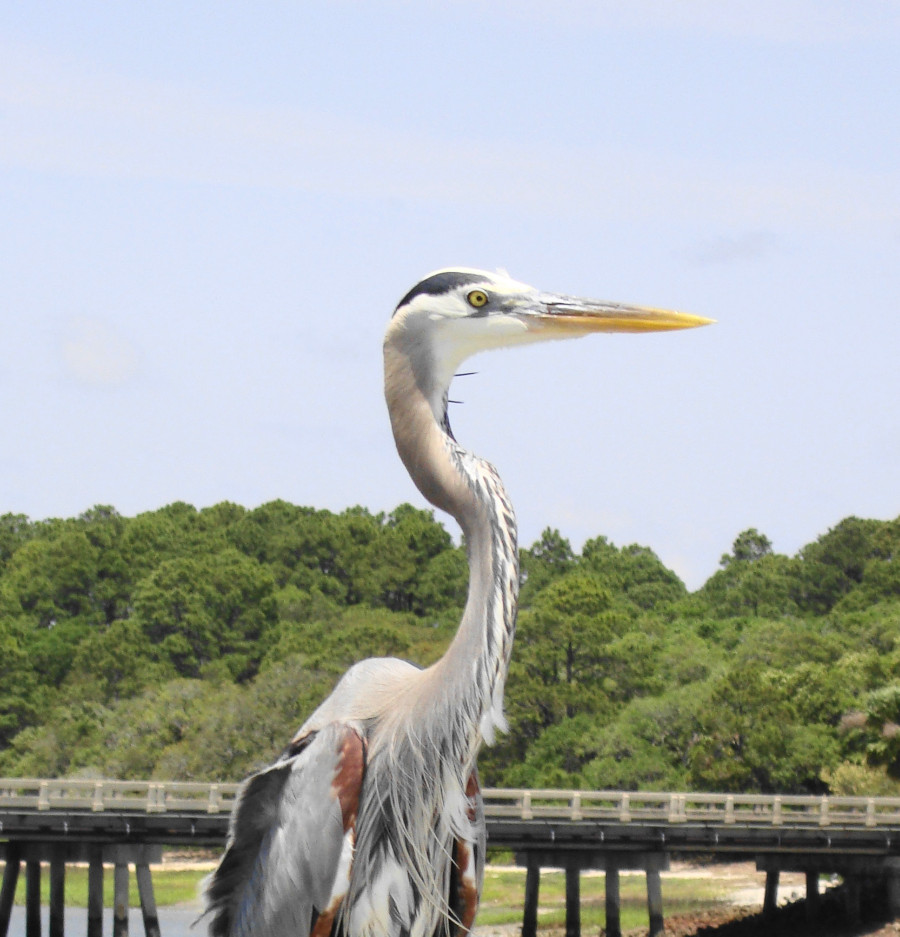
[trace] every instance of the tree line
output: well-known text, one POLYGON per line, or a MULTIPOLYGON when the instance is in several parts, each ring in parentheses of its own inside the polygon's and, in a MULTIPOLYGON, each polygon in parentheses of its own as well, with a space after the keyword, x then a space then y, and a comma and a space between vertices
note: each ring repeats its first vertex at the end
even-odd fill
MULTIPOLYGON (((0 517, 0 773, 6 775, 235 780, 269 761, 350 664, 366 656, 393 655, 426 666, 438 658, 455 632, 468 588, 466 554, 431 513, 405 504, 385 515, 356 507, 337 513, 275 501, 251 510, 227 502, 199 510, 180 502, 130 518, 102 505, 74 518, 36 521, 12 513, 0 517)), ((601 535, 576 552, 558 531, 548 530, 523 552, 519 623, 505 700, 511 730, 480 759, 483 782, 489 785, 807 793, 900 793, 900 608, 900 519, 881 521, 848 517, 791 557, 775 553, 767 536, 752 528, 739 534, 714 575, 692 594, 647 546, 617 546, 601 535)))

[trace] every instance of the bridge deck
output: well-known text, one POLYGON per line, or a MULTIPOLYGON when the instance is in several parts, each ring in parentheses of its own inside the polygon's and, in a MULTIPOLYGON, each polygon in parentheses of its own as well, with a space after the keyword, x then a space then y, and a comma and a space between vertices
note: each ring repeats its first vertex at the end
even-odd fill
MULTIPOLYGON (((536 937, 540 867, 561 866, 566 868, 567 934, 576 937, 580 931, 578 873, 585 868, 606 869, 606 926, 608 934, 619 934, 619 869, 638 868, 646 871, 651 934, 663 933, 662 902, 659 875, 672 851, 753 856, 767 871, 766 907, 772 910, 779 869, 806 870, 810 900, 816 904, 818 872, 839 872, 857 885, 864 875, 890 883, 900 911, 900 798, 767 796, 690 793, 486 789, 484 795, 489 843, 515 850, 519 862, 528 868, 522 937, 536 937)), ((28 935, 40 933, 40 864, 49 860, 51 875, 51 937, 62 934, 64 863, 84 859, 90 862, 88 937, 102 933, 102 863, 115 863, 115 935, 127 934, 128 863, 135 864, 147 935, 160 937, 148 865, 161 857, 160 844, 222 845, 227 835, 230 813, 240 786, 232 784, 86 780, 0 779, 0 855, 7 859, 0 895, 0 937, 6 935, 20 864, 26 863, 28 935)), ((858 902, 859 887, 849 893, 858 902)))
MULTIPOLYGON (((845 853, 875 855, 900 855, 900 798, 770 796, 737 794, 485 789, 484 798, 490 844, 519 850, 656 851, 845 853)), ((0 779, 0 839, 53 841, 77 839, 85 841, 220 845, 227 835, 229 816, 240 785, 180 782, 0 779)))

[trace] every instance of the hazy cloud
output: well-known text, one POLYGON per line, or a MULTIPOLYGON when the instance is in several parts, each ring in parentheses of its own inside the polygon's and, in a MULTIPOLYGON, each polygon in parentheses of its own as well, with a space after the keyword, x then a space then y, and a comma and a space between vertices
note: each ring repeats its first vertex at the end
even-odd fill
POLYGON ((71 324, 68 335, 62 343, 62 356, 69 374, 78 381, 97 386, 122 384, 135 372, 137 356, 132 346, 109 325, 97 319, 81 318, 71 324))
POLYGON ((803 160, 741 164, 616 145, 563 146, 535 141, 527 147, 502 140, 491 142, 407 132, 300 109, 240 107, 194 88, 128 78, 115 73, 98 73, 87 64, 46 58, 0 43, 0 104, 5 105, 5 127, 0 139, 0 165, 115 178, 157 178, 226 185, 262 186, 374 198, 396 197, 457 204, 462 201, 564 215, 599 215, 608 220, 647 221, 666 216, 670 222, 751 228, 796 224, 839 229, 860 224, 895 224, 900 177, 896 172, 873 173, 816 164, 803 160))
POLYGON ((776 246, 777 240, 773 232, 764 231, 750 231, 732 236, 721 236, 701 242, 689 253, 689 259, 698 264, 721 264, 756 259, 772 252, 776 246))
POLYGON ((843 0, 712 0, 581 0, 558 0, 550 5, 542 0, 394 0, 393 6, 426 6, 456 11, 465 6, 472 10, 481 9, 491 16, 502 16, 513 21, 530 20, 555 26, 564 25, 609 30, 677 31, 703 35, 719 35, 783 43, 838 43, 861 38, 882 36, 884 30, 900 25, 900 6, 892 0, 860 0, 851 7, 843 0))

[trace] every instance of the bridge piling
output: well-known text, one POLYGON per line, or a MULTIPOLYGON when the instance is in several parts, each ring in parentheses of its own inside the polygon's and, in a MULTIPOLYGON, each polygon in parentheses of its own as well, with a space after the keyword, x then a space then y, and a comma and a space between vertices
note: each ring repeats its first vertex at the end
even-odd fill
POLYGON ((649 933, 648 937, 660 937, 664 932, 664 925, 661 880, 659 869, 648 867, 646 871, 646 880, 648 899, 649 933))
POLYGON ((890 913, 895 917, 900 917, 900 860, 893 858, 889 858, 884 862, 885 884, 885 889, 887 902, 890 913))
POLYGON ((770 868, 766 871, 763 910, 763 916, 768 918, 772 917, 777 909, 778 890, 779 880, 779 870, 776 866, 775 868, 770 868))
POLYGON ((103 927, 103 886, 104 874, 102 846, 93 844, 89 849, 87 928, 87 937, 102 937, 103 927))
POLYGON ((805 875, 806 882, 805 895, 805 911, 807 920, 811 923, 818 919, 820 908, 819 875, 818 869, 812 870, 807 869, 805 875))
POLYGON ((566 926, 565 931, 566 937, 580 937, 581 932, 580 909, 580 867, 574 863, 567 863, 565 870, 566 919, 566 926))
POLYGON ((41 937, 41 897, 40 893, 41 883, 41 867, 40 858, 29 856, 26 861, 26 937, 41 937))
POLYGON ((145 933, 146 937, 161 937, 160 928, 153 889, 150 869, 146 863, 137 863, 135 869, 145 933))
POLYGON ((9 923, 19 876, 21 860, 21 850, 18 844, 13 843, 8 846, 6 853, 6 860, 2 885, 0 889, 0 934, 5 935, 8 931, 9 923))
POLYGON ((621 937, 620 898, 620 885, 619 866, 613 861, 607 861, 605 875, 605 899, 606 931, 607 937, 621 937))
POLYGON ((529 855, 526 861, 526 875, 522 933, 522 937, 536 937, 537 923, 537 915, 540 880, 540 864, 537 858, 529 855))
POLYGON ((50 864, 49 927, 49 937, 64 937, 64 921, 65 901, 64 897, 65 883, 65 849, 57 844, 51 849, 50 864))
POLYGON ((862 917, 861 900, 863 879, 861 874, 857 872, 851 872, 844 876, 845 898, 845 911, 849 924, 856 926, 861 922, 862 917))
POLYGON ((114 903, 113 926, 113 937, 128 937, 129 927, 128 915, 129 907, 128 889, 129 885, 129 872, 127 863, 117 859, 114 868, 114 903))

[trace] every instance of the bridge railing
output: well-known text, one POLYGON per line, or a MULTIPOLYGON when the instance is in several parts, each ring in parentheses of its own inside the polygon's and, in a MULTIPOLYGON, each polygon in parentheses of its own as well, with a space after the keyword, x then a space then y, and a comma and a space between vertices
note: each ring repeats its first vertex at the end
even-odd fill
MULTIPOLYGON (((487 789, 483 790, 486 816, 531 821, 598 821, 618 823, 663 824, 705 823, 762 826, 802 826, 874 828, 900 827, 900 798, 660 792, 580 791, 552 789, 487 789)), ((34 811, 67 810, 101 812, 192 813, 229 814, 240 786, 234 783, 131 781, 75 779, 0 779, 0 811, 16 809, 34 811)))
POLYGON ((783 826, 897 827, 900 823, 900 798, 740 794, 600 791, 485 789, 484 794, 486 815, 493 817, 506 817, 527 820, 556 820, 675 824, 686 823, 702 823, 783 826))
POLYGON ((53 779, 12 779, 0 779, 0 811, 13 808, 42 811, 56 810, 111 811, 132 811, 152 813, 185 812, 230 813, 239 787, 237 783, 131 781, 109 780, 53 779))

